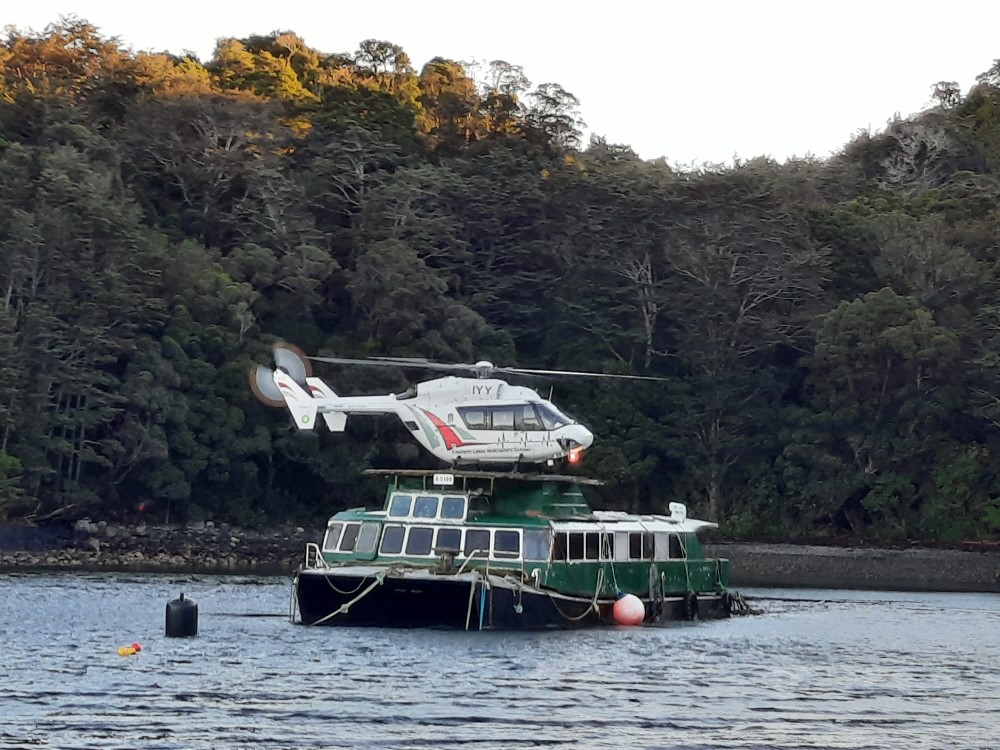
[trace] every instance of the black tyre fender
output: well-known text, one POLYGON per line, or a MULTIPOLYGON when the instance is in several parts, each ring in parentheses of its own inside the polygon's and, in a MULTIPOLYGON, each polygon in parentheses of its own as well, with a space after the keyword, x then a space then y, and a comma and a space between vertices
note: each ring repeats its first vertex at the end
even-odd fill
POLYGON ((685 597, 684 602, 684 611, 686 619, 691 620, 697 619, 699 612, 699 603, 697 595, 693 592, 688 592, 685 597))

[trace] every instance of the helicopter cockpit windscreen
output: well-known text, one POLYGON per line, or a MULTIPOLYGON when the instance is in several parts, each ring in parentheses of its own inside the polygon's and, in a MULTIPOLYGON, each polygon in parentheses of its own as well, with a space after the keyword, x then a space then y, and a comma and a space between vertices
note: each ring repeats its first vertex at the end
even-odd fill
POLYGON ((555 430, 568 425, 575 423, 575 420, 569 417, 550 404, 546 403, 535 403, 536 409, 546 430, 555 430))

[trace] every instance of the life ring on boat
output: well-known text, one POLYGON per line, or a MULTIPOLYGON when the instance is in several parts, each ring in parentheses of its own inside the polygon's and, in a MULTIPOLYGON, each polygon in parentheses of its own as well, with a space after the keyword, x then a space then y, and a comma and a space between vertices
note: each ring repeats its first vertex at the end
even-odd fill
POLYGON ((689 592, 685 595, 684 604, 684 612, 686 620, 692 620, 697 619, 699 612, 699 603, 697 595, 693 592, 689 592))

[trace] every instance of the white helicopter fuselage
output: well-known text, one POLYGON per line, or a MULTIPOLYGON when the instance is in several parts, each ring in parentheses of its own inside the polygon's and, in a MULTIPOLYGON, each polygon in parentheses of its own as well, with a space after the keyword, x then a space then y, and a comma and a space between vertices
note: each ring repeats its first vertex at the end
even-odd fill
POLYGON ((541 463, 566 457, 574 462, 593 441, 593 434, 584 426, 563 414, 558 408, 529 388, 511 385, 500 379, 482 378, 444 377, 423 382, 403 394, 364 396, 339 396, 319 378, 307 378, 308 393, 280 369, 274 371, 274 379, 299 429, 313 429, 318 413, 332 431, 344 431, 347 415, 395 414, 418 442, 427 450, 446 463, 491 463, 496 464, 541 463))

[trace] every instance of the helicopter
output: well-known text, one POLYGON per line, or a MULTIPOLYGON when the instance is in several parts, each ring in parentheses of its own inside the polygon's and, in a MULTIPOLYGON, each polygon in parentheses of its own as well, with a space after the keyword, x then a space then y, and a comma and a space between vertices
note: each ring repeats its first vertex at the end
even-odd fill
POLYGON ((420 445, 449 466, 489 464, 493 465, 552 464, 562 459, 571 464, 578 463, 595 438, 591 430, 528 387, 509 384, 495 374, 531 376, 574 376, 644 380, 663 380, 655 377, 572 371, 501 367, 485 360, 470 364, 440 363, 418 358, 380 357, 361 359, 338 357, 307 356, 296 346, 280 341, 273 346, 274 369, 258 365, 250 369, 250 387, 259 400, 268 406, 288 408, 299 430, 315 429, 318 415, 331 432, 345 432, 348 415, 372 415, 395 414, 420 445), (348 365, 420 369, 469 373, 472 377, 448 375, 420 382, 401 393, 363 396, 341 396, 320 378, 313 377, 311 361, 348 365))

